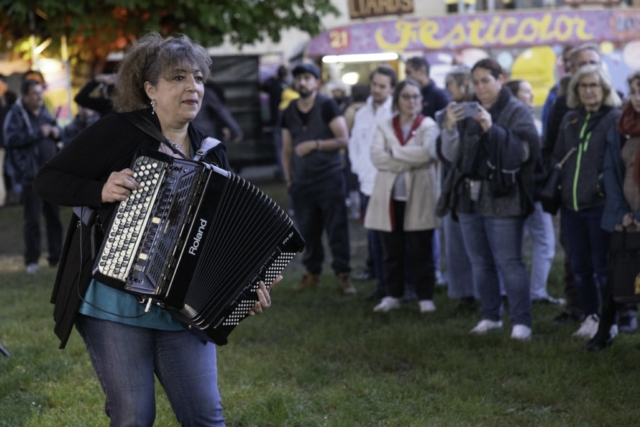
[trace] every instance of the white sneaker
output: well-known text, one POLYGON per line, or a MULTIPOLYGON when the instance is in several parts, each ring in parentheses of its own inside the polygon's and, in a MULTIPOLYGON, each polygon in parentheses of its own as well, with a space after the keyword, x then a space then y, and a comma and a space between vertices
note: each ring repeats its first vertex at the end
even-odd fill
POLYGON ((379 304, 374 307, 373 312, 387 312, 391 310, 398 309, 400 308, 400 299, 392 297, 384 297, 379 304))
POLYGON ((597 314, 592 314, 587 316, 581 324, 580 328, 573 334, 574 337, 581 338, 589 339, 593 338, 596 334, 598 330, 599 318, 597 314))
POLYGON ((619 333, 618 325, 616 324, 615 324, 611 326, 609 333, 611 338, 615 338, 619 333))
POLYGON ((531 339, 532 332, 531 328, 525 325, 518 324, 513 326, 512 330, 511 339, 526 341, 530 341, 531 339))
POLYGON ((474 328, 469 331, 470 334, 474 334, 481 335, 485 334, 489 331, 494 329, 498 329, 502 328, 502 321, 494 321, 483 319, 474 328))
POLYGON ((436 307, 433 301, 431 300, 420 300, 419 303, 420 312, 423 313, 428 312, 432 312, 436 311, 436 307))
POLYGON ((29 265, 28 263, 25 270, 27 274, 36 274, 38 273, 40 269, 38 264, 36 263, 30 263, 29 265))

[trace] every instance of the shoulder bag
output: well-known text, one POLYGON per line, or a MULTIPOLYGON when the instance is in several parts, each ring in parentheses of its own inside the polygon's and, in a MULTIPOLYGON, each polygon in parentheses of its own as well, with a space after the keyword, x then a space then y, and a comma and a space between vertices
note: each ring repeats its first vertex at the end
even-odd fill
POLYGON ((561 161, 556 164, 549 172, 545 180, 539 195, 543 210, 548 213, 555 215, 561 206, 561 190, 560 186, 562 171, 562 167, 578 148, 573 146, 566 154, 561 161))

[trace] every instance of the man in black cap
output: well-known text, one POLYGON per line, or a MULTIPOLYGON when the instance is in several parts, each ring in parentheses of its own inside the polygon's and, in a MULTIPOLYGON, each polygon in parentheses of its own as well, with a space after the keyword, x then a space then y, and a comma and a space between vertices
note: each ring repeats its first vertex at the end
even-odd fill
POLYGON ((299 92, 300 98, 292 101, 283 114, 281 123, 283 148, 282 157, 283 169, 299 228, 306 242, 303 260, 306 272, 297 286, 298 290, 305 290, 315 287, 319 284, 324 258, 322 231, 326 229, 329 245, 333 256, 332 267, 337 277, 337 284, 344 295, 352 295, 357 292, 350 280, 350 252, 344 176, 341 150, 348 146, 348 133, 345 120, 334 101, 317 93, 320 72, 316 65, 305 63, 296 66, 292 71, 295 89, 299 92))

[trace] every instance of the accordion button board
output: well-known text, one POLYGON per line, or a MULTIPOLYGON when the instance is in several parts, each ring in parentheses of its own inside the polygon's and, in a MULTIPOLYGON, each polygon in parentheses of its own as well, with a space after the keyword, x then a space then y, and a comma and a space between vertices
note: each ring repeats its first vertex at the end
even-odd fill
POLYGON ((258 300, 257 292, 259 280, 269 286, 289 263, 304 247, 304 241, 286 213, 259 189, 240 177, 206 163, 177 159, 158 152, 145 150, 132 163, 134 177, 141 187, 118 206, 108 228, 93 271, 95 278, 105 284, 154 302, 187 325, 202 330, 209 340, 221 345, 227 343, 227 337, 258 300))

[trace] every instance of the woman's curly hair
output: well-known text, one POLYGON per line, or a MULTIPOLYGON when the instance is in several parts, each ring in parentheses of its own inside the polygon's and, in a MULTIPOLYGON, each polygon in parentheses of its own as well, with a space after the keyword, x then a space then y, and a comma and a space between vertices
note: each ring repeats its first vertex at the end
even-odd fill
POLYGON ((145 91, 144 84, 146 80, 156 87, 161 76, 185 63, 194 66, 201 71, 204 81, 208 78, 212 61, 205 49, 185 35, 180 35, 164 40, 158 33, 154 32, 144 36, 128 51, 119 67, 116 80, 113 104, 116 112, 129 112, 149 107, 150 100, 145 91))

